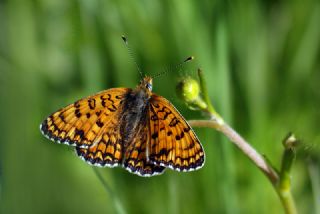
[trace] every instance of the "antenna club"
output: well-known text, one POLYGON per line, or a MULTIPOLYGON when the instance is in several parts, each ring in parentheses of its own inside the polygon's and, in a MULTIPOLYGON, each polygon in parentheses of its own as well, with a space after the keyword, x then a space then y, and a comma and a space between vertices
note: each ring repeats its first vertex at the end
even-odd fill
POLYGON ((128 44, 127 39, 125 36, 126 35, 123 35, 121 36, 122 40, 126 43, 124 44, 128 44))
POLYGON ((193 56, 189 56, 188 58, 184 60, 184 62, 188 62, 194 60, 196 58, 193 56))

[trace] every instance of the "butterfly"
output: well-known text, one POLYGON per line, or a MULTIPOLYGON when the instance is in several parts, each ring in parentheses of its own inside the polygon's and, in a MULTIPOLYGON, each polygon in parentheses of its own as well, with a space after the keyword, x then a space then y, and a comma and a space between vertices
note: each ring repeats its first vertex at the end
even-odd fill
POLYGON ((121 166, 130 172, 142 176, 151 176, 161 174, 168 168, 178 171, 190 171, 198 169, 204 165, 205 157, 203 148, 195 133, 187 122, 174 106, 165 98, 152 92, 152 78, 146 76, 135 89, 127 88, 113 88, 102 91, 96 94, 79 100, 74 103, 67 106, 50 115, 40 126, 41 132, 49 139, 55 142, 69 145, 75 147, 76 154, 83 160, 92 165, 104 167, 105 166, 112 167, 121 166))

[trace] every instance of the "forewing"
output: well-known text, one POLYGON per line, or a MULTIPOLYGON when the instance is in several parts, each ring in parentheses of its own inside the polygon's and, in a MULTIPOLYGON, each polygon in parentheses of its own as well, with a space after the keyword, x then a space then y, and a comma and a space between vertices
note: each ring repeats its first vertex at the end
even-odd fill
POLYGON ((147 142, 149 141, 150 137, 149 127, 146 120, 147 116, 145 114, 146 118, 141 121, 137 129, 137 131, 131 142, 126 149, 124 159, 123 167, 132 173, 136 174, 140 176, 148 177, 161 174, 165 171, 165 167, 153 164, 147 160, 147 142))
POLYGON ((162 97, 155 94, 153 94, 150 100, 150 109, 149 113, 150 129, 150 136, 151 136, 149 148, 149 159, 152 163, 179 171, 191 171, 202 167, 204 163, 205 157, 204 151, 200 142, 196 135, 188 123, 169 101, 162 97))
MULTIPOLYGON (((113 130, 111 135, 109 132, 108 137, 118 135, 119 130, 114 130, 116 126, 114 125, 119 119, 122 106, 121 104, 127 93, 131 89, 123 88, 112 88, 80 100, 63 108, 49 116, 40 126, 41 132, 48 138, 53 141, 74 146, 81 148, 86 148, 93 147, 91 149, 97 146, 103 147, 101 143, 106 134, 102 134, 107 130, 113 130)), ((117 141, 109 141, 114 143, 117 141)))

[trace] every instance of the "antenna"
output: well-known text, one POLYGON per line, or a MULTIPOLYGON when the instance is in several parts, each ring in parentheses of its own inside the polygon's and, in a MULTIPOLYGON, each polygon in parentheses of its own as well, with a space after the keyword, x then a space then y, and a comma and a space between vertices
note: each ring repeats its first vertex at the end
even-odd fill
POLYGON ((139 73, 141 77, 142 79, 143 77, 143 75, 140 68, 137 63, 133 54, 130 47, 129 46, 127 38, 123 35, 121 37, 125 44, 128 52, 131 59, 134 63, 136 66, 139 73))
POLYGON ((182 67, 184 64, 188 62, 193 60, 195 58, 192 56, 187 57, 185 60, 184 60, 178 64, 172 67, 173 66, 170 66, 166 68, 165 69, 164 71, 153 76, 151 77, 154 78, 160 76, 170 71, 170 70, 174 70, 174 69, 182 67))

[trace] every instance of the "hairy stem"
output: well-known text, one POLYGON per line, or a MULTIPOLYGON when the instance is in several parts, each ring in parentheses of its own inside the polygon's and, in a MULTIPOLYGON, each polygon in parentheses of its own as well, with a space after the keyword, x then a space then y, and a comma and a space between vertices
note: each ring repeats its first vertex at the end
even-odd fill
POLYGON ((274 170, 272 168, 258 152, 246 141, 233 129, 227 124, 218 122, 215 120, 192 120, 188 121, 191 126, 196 127, 206 127, 213 128, 221 132, 230 139, 230 141, 236 145, 257 167, 268 177, 270 181, 274 184, 279 180, 278 176, 274 170))
POLYGON ((290 136, 287 141, 291 145, 288 147, 285 146, 280 173, 278 174, 276 170, 265 160, 263 156, 258 153, 252 146, 233 129, 229 125, 224 122, 218 121, 213 119, 211 120, 192 120, 188 121, 191 126, 196 127, 206 127, 215 129, 221 132, 228 137, 230 141, 238 147, 252 162, 265 174, 272 184, 276 191, 287 214, 295 214, 297 213, 294 200, 291 191, 291 187, 290 170, 295 157, 294 148, 290 147, 296 145, 296 139, 290 136))

